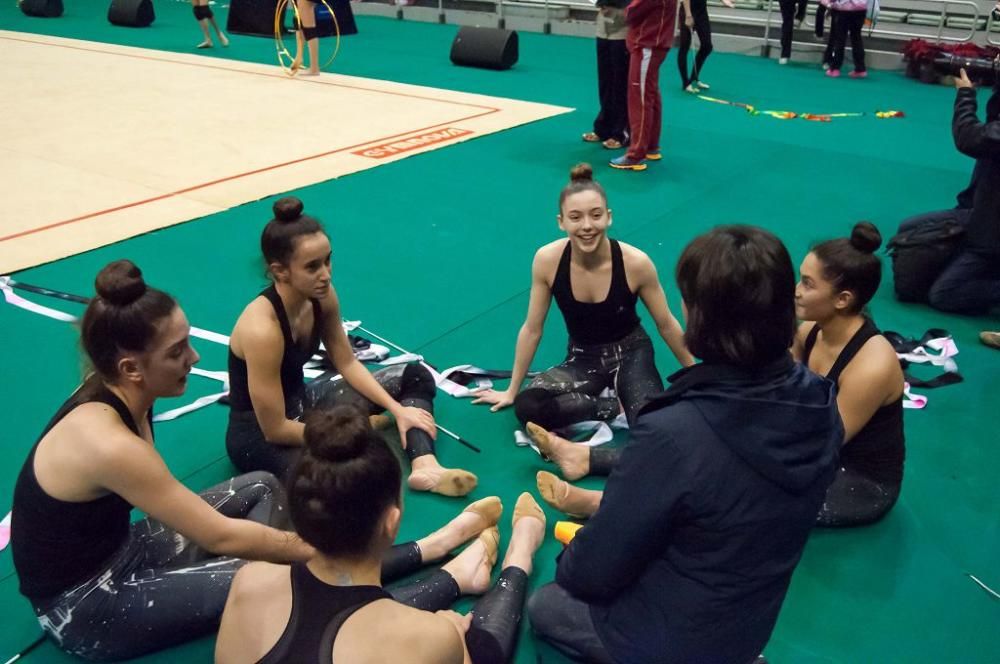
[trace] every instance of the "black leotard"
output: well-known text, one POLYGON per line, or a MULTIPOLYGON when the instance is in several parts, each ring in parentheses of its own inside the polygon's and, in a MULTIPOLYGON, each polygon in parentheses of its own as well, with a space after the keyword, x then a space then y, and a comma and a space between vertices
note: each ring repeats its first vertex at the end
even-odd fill
MULTIPOLYGON (((902 396, 893 403, 880 407, 849 443, 842 447, 840 457, 842 466, 853 469, 878 482, 899 486, 902 482, 905 453, 902 396)), ((869 319, 865 319, 865 323, 849 341, 825 376, 839 385, 839 377, 868 339, 881 333, 869 319)), ((808 334, 804 344, 802 362, 806 367, 820 329, 817 324, 808 334)))
POLYGON ((556 302, 564 317, 569 335, 574 342, 585 345, 612 343, 623 339, 641 323, 636 312, 637 294, 629 290, 621 247, 617 240, 610 240, 612 260, 612 278, 607 298, 601 302, 593 303, 577 301, 573 295, 570 274, 572 243, 568 242, 563 252, 551 289, 556 302))
MULTIPOLYGON (((283 302, 273 285, 259 294, 270 302, 275 312, 283 335, 284 347, 280 369, 280 379, 285 401, 286 417, 297 417, 304 389, 304 379, 303 366, 318 350, 322 333, 322 309, 318 300, 313 299, 314 325, 309 339, 305 346, 296 345, 283 302)), ((233 411, 253 411, 253 405, 250 398, 246 360, 236 356, 230 347, 228 361, 230 388, 229 401, 233 411)))
POLYGON ((281 637, 272 649, 260 659, 259 664, 280 664, 285 663, 308 664, 330 664, 335 640, 340 629, 346 620, 358 610, 380 599, 392 598, 379 586, 332 586, 316 578, 303 563, 292 563, 291 568, 292 608, 288 623, 281 637))
POLYGON ((38 444, 53 427, 78 406, 93 402, 103 403, 113 408, 127 428, 138 436, 139 430, 126 405, 100 382, 92 377, 62 405, 48 424, 29 454, 19 474, 14 491, 11 540, 13 559, 19 578, 21 594, 36 602, 42 602, 55 596, 98 573, 128 537, 131 505, 115 493, 87 502, 68 502, 51 497, 39 484, 35 474, 34 461, 38 444))

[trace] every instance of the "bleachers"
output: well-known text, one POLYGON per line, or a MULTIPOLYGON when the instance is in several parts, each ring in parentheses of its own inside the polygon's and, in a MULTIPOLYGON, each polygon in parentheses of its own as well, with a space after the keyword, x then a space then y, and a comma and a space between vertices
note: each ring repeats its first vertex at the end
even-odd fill
MULTIPOLYGON (((902 44, 914 38, 948 42, 1000 43, 1000 20, 991 18, 994 0, 881 0, 881 11, 870 33, 866 28, 866 50, 875 56, 874 66, 898 66, 902 44)), ((597 11, 590 0, 408 0, 406 5, 398 5, 395 0, 373 0, 355 4, 357 13, 391 15, 410 20, 432 20, 451 23, 487 25, 493 22, 522 30, 584 35, 592 34, 592 24, 597 11)), ((714 35, 720 49, 749 52, 757 48, 766 54, 775 49, 780 32, 781 17, 777 0, 735 0, 735 8, 726 7, 721 0, 708 0, 714 35)), ((810 0, 806 21, 794 34, 794 47, 797 53, 817 58, 826 41, 814 38, 816 0, 810 0)))

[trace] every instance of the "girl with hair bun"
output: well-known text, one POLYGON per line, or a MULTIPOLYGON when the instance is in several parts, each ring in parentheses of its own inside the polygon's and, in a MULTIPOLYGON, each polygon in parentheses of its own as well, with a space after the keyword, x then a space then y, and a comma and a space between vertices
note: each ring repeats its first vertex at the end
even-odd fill
POLYGON ((436 432, 432 414, 436 385, 428 369, 418 364, 396 365, 371 373, 357 360, 342 326, 339 300, 331 282, 331 243, 317 219, 305 214, 301 200, 286 196, 273 205, 274 218, 265 226, 260 244, 272 284, 245 308, 234 327, 230 341, 229 364, 231 412, 225 443, 231 460, 241 471, 266 470, 283 479, 298 457, 304 442, 302 415, 307 410, 348 403, 372 415, 386 410, 395 417, 401 440, 412 467, 407 486, 416 491, 430 491, 449 496, 466 496, 477 484, 476 476, 464 470, 443 468, 435 456, 434 440, 436 432), (322 340, 341 378, 304 384, 303 365, 317 351, 322 340))
POLYGON ((309 561, 285 566, 258 562, 246 566, 233 583, 216 644, 217 664, 263 663, 328 664, 332 662, 405 662, 409 664, 499 664, 511 661, 535 552, 544 538, 545 516, 530 494, 522 494, 515 506, 510 543, 497 584, 489 589, 500 537, 495 525, 503 509, 497 497, 475 502, 457 518, 481 531, 477 539, 453 559, 421 581, 386 591, 381 585, 391 577, 414 572, 415 565, 389 572, 385 561, 398 532, 402 511, 400 496, 401 472, 394 456, 363 414, 350 406, 338 406, 327 412, 313 411, 306 416, 304 451, 288 478, 290 516, 297 532, 316 549, 309 561), (483 594, 468 616, 445 610, 463 594, 483 594))
POLYGON ((603 187, 594 180, 590 164, 579 164, 571 170, 569 183, 561 190, 557 226, 568 236, 541 247, 534 256, 527 317, 518 334, 511 381, 507 391, 481 390, 474 403, 491 404, 493 412, 514 404, 516 416, 545 455, 557 462, 566 478, 572 480, 591 474, 609 474, 619 451, 577 446, 547 431, 587 420, 612 420, 623 410, 631 426, 641 405, 664 388, 655 366, 653 347, 636 314, 636 302, 641 298, 659 333, 683 367, 694 363, 683 342, 683 331, 668 307, 654 264, 641 250, 606 236, 613 219, 603 187), (562 313, 570 336, 566 360, 534 378, 524 390, 520 389, 537 349, 552 298, 562 313), (608 387, 615 390, 616 396, 601 396, 608 387))
POLYGON ((902 482, 905 453, 903 407, 904 377, 896 354, 864 309, 877 290, 881 279, 881 262, 874 253, 882 243, 880 232, 870 222, 855 224, 850 237, 825 241, 815 246, 802 262, 795 296, 797 317, 801 320, 793 350, 796 359, 838 386, 837 400, 845 431, 839 469, 818 517, 818 526, 857 526, 876 522, 888 513, 898 498, 902 482))
POLYGON ((189 373, 200 357, 190 344, 190 325, 173 297, 146 284, 139 269, 127 259, 108 264, 96 277, 96 292, 82 319, 82 345, 94 370, 51 419, 20 471, 14 491, 11 543, 21 593, 29 599, 46 634, 63 650, 93 662, 131 658, 209 633, 217 626, 232 578, 247 558, 285 562, 309 558, 313 549, 293 534, 278 529, 287 524, 282 487, 272 475, 260 472, 236 477, 196 495, 174 478, 154 446, 152 411, 157 398, 182 395, 189 373), (130 524, 132 509, 142 511, 147 517, 130 524))

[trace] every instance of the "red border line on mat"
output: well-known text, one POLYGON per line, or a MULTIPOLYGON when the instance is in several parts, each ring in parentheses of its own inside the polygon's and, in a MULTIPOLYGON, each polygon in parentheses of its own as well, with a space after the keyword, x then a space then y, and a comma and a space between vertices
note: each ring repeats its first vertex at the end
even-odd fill
MULTIPOLYGON (((237 179, 262 173, 347 151, 428 130, 489 115, 500 111, 501 109, 469 103, 435 99, 408 94, 314 80, 303 81, 334 86, 426 100, 487 110, 481 112, 420 128, 410 129, 400 133, 372 139, 364 142, 268 166, 195 185, 149 198, 94 212, 1 237, 0 243, 111 213, 155 202, 237 179)), ((41 41, 0 36, 0 39, 114 55, 236 72, 275 78, 280 78, 272 74, 197 63, 187 63, 170 59, 78 47, 41 41)))
POLYGON ((324 157, 376 143, 381 143, 397 138, 467 120, 473 119, 494 113, 499 109, 476 114, 388 136, 379 138, 313 155, 268 166, 188 187, 146 199, 129 203, 27 230, 0 238, 0 242, 6 241, 103 215, 162 200, 222 183, 324 157))
MULTIPOLYGON (((190 62, 161 57, 78 46, 66 44, 5 36, 0 36, 4 40, 90 52, 172 64, 218 70, 284 80, 293 80, 289 75, 258 71, 253 71, 213 64, 190 62)), ((294 80, 301 83, 317 84, 416 99, 497 111, 501 109, 479 104, 423 96, 414 94, 369 88, 362 86, 326 81, 316 78, 295 78, 294 80)), ((198 56, 209 60, 208 56, 198 56)), ((121 47, 125 48, 138 48, 136 47, 121 47)))

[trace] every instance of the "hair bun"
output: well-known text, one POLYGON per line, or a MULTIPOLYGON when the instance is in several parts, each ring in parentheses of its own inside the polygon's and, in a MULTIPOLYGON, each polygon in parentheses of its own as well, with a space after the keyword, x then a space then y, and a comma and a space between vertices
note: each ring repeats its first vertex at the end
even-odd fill
POLYGON ((296 197, 283 197, 274 203, 272 207, 274 218, 278 221, 284 223, 293 222, 299 219, 302 215, 304 210, 304 206, 301 200, 296 197))
POLYGON ((869 222, 865 221, 856 224, 853 229, 849 241, 851 246, 860 251, 865 253, 872 254, 881 246, 882 242, 881 234, 875 226, 869 222))
POLYGON ((146 293, 147 287, 142 277, 141 270, 133 263, 125 258, 108 264, 99 272, 95 280, 95 287, 97 295, 108 303, 120 307, 126 306, 134 302, 146 293))
POLYGON ((593 181, 593 169, 591 165, 587 163, 580 163, 573 167, 570 172, 570 182, 576 182, 593 181))
POLYGON ((372 429, 369 420, 356 407, 343 405, 329 410, 314 411, 306 415, 304 436, 308 454, 315 458, 331 462, 347 462, 362 455, 368 443, 368 437, 363 435, 372 429))

